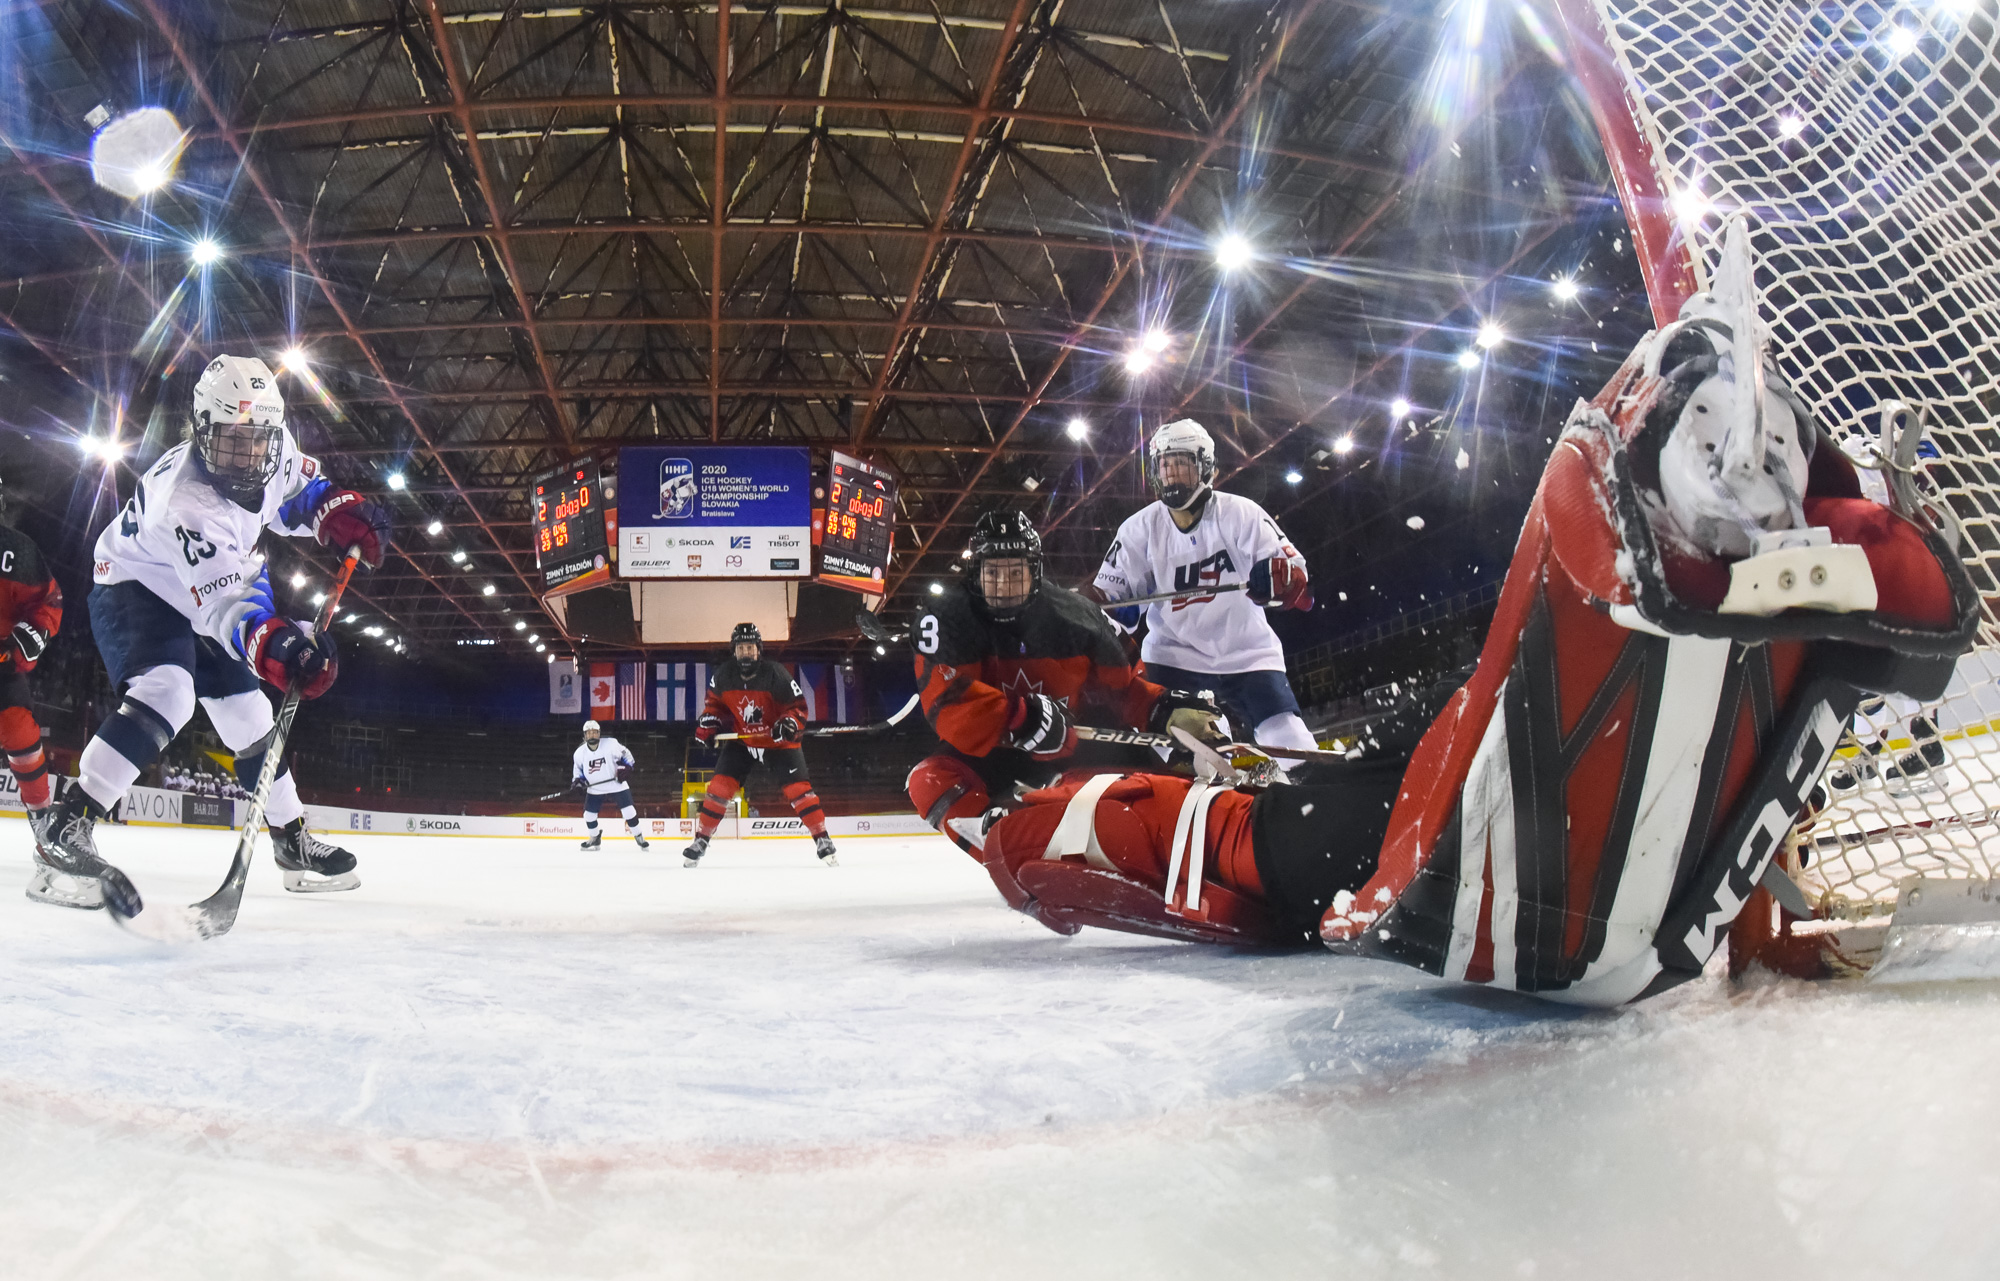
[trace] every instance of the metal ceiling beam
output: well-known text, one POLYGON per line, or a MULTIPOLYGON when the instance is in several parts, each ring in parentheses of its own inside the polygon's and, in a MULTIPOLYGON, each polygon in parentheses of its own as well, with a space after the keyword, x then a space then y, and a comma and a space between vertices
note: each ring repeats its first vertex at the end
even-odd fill
POLYGON ((944 233, 948 222, 960 206, 960 189, 991 116, 992 106, 1029 5, 1029 0, 1015 0, 973 113, 968 117, 963 140, 943 189, 911 279, 862 413, 858 417, 849 447, 855 450, 862 448, 877 417, 911 320, 922 299, 925 285, 939 248, 945 243, 944 233))
POLYGON ((721 398, 721 322, 723 291, 722 275, 724 232, 728 218, 729 197, 726 191, 727 132, 729 104, 729 80, 732 64, 731 0, 719 0, 717 11, 717 50, 714 68, 714 94, 713 181, 710 195, 711 213, 710 346, 709 379, 710 441, 721 440, 720 404, 721 398))
POLYGON ((507 211, 502 208, 473 120, 466 83, 436 0, 424 0, 434 41, 452 93, 453 115, 466 139, 466 148, 490 223, 489 233, 511 288, 557 428, 566 439, 575 439, 575 424, 560 396, 537 324, 533 304, 526 289, 507 225, 507 211))
MULTIPOLYGON (((1152 219, 1152 229, 1144 235, 1132 254, 1120 260, 1095 302, 1074 331, 1071 341, 1059 348, 1031 394, 995 442, 996 450, 985 458, 966 485, 968 489, 977 484, 998 455, 1037 406, 1072 351, 1076 350, 1118 291, 1130 269, 1138 263, 1211 157, 1223 146, 1300 27, 1320 5, 1323 0, 1302 0, 1240 89, 1229 111, 1210 133, 1201 150, 1188 164, 1152 219)), ((916 550, 918 560, 927 553, 965 501, 963 493, 916 550)), ((914 569, 905 569, 887 584, 887 593, 893 596, 914 569)))
MULTIPOLYGON (((697 383, 625 383, 563 387, 559 394, 571 400, 613 400, 688 397, 838 401, 863 397, 869 389, 858 386, 787 384, 747 384, 712 387, 697 383)), ((500 387, 465 390, 439 390, 387 387, 383 392, 343 396, 346 404, 393 403, 500 403, 533 399, 545 394, 539 387, 500 387)), ((908 390, 895 393, 897 399, 920 403, 989 403, 1064 406, 1111 410, 1130 410, 1132 402, 1074 397, 1048 397, 1032 392, 961 392, 930 390, 908 390)), ((589 437, 579 437, 575 443, 586 447, 593 443, 589 437)), ((1063 351, 1074 349, 1066 343, 1063 351)))
MULTIPOLYGON (((304 266, 352 340, 365 356, 374 374, 421 443, 428 448, 431 443, 429 433, 396 388, 377 354, 365 338, 355 332, 355 321, 312 256, 305 251, 302 237, 258 167, 251 160, 240 132, 227 128, 228 118, 159 0, 138 0, 151 22, 161 35, 190 86, 213 121, 226 129, 225 136, 236 155, 241 174, 248 179, 294 250, 295 258, 304 266)), ((527 593, 534 598, 535 588, 468 497, 465 504, 480 520, 481 527, 527 593)), ((441 458, 438 464, 456 488, 460 483, 441 458)))

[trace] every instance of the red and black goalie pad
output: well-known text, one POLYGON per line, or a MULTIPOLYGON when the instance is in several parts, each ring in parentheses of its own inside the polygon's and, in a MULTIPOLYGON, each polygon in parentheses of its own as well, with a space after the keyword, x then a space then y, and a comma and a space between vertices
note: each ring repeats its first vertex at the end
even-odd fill
POLYGON ((747 676, 733 658, 721 657, 713 663, 702 716, 718 718, 725 732, 738 733, 746 746, 761 748, 786 745, 773 738, 773 731, 788 717, 802 725, 808 719, 803 691, 789 671, 773 660, 760 660, 747 676))
POLYGON ((0 662, 23 672, 32 671, 36 664, 12 639, 17 624, 26 623, 45 641, 60 630, 64 599, 59 585, 49 572, 36 544, 24 533, 11 527, 0 525, 0 662))
POLYGON ((1630 362, 1596 402, 1579 408, 1552 456, 1526 522, 1478 668, 1420 742, 1404 778, 1375 875, 1356 894, 1337 897, 1320 925, 1323 939, 1448 976, 1598 1006, 1638 999, 1696 975, 1765 871, 1864 690, 1936 697, 1972 634, 1977 603, 1962 566, 1933 533, 1858 497, 1851 470, 1830 446, 1816 454, 1804 505, 1809 517, 1867 552, 1880 597, 1876 610, 1841 613, 1793 610, 1771 617, 1716 613, 1728 566, 1654 542, 1638 485, 1646 463, 1626 447, 1652 405, 1643 371, 1630 362))
POLYGON ((1132 728, 1142 727, 1163 690, 1136 672, 1124 642, 1099 609, 1071 591, 1046 583, 1016 619, 1000 624, 985 616, 961 585, 953 584, 925 604, 912 629, 916 676, 926 717, 940 737, 954 749, 977 758, 1003 746, 1022 718, 1022 700, 1037 693, 1066 705, 1079 721, 1099 720, 1132 728))

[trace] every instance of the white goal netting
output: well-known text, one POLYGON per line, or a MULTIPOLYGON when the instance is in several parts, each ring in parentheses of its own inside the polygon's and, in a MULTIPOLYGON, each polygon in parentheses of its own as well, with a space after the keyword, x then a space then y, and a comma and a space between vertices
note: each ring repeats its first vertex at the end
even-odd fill
POLYGON ((1660 183, 1652 213, 1686 236, 1701 284, 1728 216, 1748 213, 1776 359, 1821 422, 1846 446, 1877 439, 1881 404, 1896 399, 1925 409, 1936 456, 1924 460, 1922 483, 1948 504, 1965 533, 1961 551, 1987 604, 1979 639, 1941 703, 1865 702, 1823 783, 1828 807, 1802 831, 1800 883, 1834 916, 1861 917, 1893 907, 1896 882, 1913 874, 1993 877, 2000 866, 2000 634, 1993 611, 2000 564, 2000 192, 2000 71, 1993 0, 1933 0, 1904 4, 1772 0, 1558 0, 1575 43, 1595 38, 1606 51, 1636 131, 1604 130, 1614 159, 1660 183))

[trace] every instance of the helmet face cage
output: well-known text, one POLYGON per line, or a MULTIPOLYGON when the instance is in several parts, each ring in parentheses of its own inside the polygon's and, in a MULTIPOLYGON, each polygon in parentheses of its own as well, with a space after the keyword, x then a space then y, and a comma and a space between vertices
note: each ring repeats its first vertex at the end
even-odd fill
POLYGON ((280 451, 278 438, 282 429, 278 424, 216 424, 205 410, 197 416, 192 433, 198 457, 207 473, 236 495, 260 494, 277 471, 280 451))
POLYGON ((975 528, 966 574, 967 590, 989 615, 997 621, 1009 621, 1020 613, 1038 594, 1043 578, 1041 537, 1024 515, 1010 511, 989 513, 982 517, 975 528), (982 581, 983 568, 987 561, 1014 559, 1026 561, 1029 573, 1027 593, 1018 601, 996 606, 986 595, 982 581))
POLYGON ((1185 509, 1213 483, 1216 471, 1214 446, 1206 430, 1192 420, 1178 420, 1159 429, 1148 444, 1145 463, 1146 476, 1150 486, 1169 507, 1178 510, 1185 509), (1182 483, 1168 484, 1163 474, 1166 460, 1178 456, 1188 458, 1194 465, 1196 480, 1192 486, 1182 483))
POLYGON ((731 655, 745 671, 761 660, 763 645, 760 629, 753 623, 740 623, 733 629, 730 644, 731 655), (747 660, 740 657, 736 652, 740 645, 751 644, 757 647, 757 656, 747 660))

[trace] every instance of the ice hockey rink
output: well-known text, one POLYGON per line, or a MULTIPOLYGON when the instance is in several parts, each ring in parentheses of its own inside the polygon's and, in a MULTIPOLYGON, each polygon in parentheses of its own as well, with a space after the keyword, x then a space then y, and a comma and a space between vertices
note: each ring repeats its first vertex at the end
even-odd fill
MULTIPOLYGON (((264 854, 233 934, 173 950, 126 936, 103 917, 1 896, 0 1275, 8 1278, 883 1276, 1991 1277, 1999 1261, 2000 987, 1976 984, 1893 989, 1709 978, 1632 1009, 1588 1013, 1437 982, 1396 966, 1324 954, 1258 954, 1088 931, 1064 940, 1006 909, 973 863, 935 837, 846 840, 838 870, 818 866, 806 841, 719 842, 692 872, 661 842, 643 854, 619 837, 589 855, 562 840, 357 836, 364 886, 352 895, 287 896, 264 854)), ((227 831, 101 828, 101 847, 155 899, 190 901, 212 890, 231 854, 227 831)), ((5 819, 0 881, 26 881, 26 827, 5 819)))

